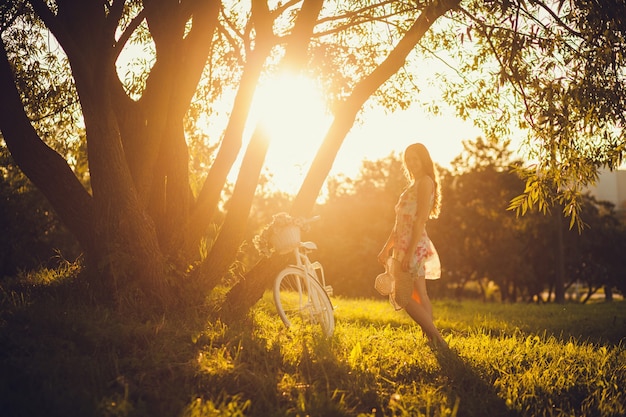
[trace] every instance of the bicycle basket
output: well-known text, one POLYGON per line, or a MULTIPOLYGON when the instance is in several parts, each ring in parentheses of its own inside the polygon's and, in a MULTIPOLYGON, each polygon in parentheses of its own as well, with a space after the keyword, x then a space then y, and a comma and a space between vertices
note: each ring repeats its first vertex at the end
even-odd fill
POLYGON ((299 245, 301 240, 300 235, 300 229, 298 226, 290 225, 288 226, 280 227, 275 229, 270 239, 270 241, 275 250, 280 254, 284 254, 287 253, 295 248, 299 245))

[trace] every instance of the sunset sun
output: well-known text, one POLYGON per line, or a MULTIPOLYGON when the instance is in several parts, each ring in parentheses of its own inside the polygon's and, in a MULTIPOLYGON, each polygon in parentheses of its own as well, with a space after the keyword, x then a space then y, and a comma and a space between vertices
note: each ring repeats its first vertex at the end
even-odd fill
POLYGON ((267 80, 260 85, 255 96, 251 118, 254 123, 264 129, 270 140, 269 149, 265 165, 273 188, 290 193, 296 193, 324 137, 332 118, 328 110, 321 90, 311 78, 289 74, 284 74, 267 80))

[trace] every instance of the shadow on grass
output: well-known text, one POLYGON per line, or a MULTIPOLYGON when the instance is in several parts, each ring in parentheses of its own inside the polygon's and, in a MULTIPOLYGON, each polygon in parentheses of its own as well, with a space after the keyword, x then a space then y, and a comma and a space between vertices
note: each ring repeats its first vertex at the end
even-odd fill
POLYGON ((493 417, 511 417, 522 416, 518 412, 509 408, 504 400, 498 394, 492 383, 484 379, 471 365, 467 363, 453 350, 447 347, 435 349, 434 353, 441 367, 441 372, 447 379, 449 384, 446 388, 452 396, 459 399, 457 416, 462 417, 488 416, 493 417))
POLYGON ((195 376, 195 371, 191 365, 197 353, 190 337, 203 323, 200 317, 132 317, 117 314, 114 309, 91 303, 79 280, 68 280, 51 286, 29 287, 3 285, 0 301, 0 414, 13 417, 28 416, 107 416, 177 415, 189 402, 188 389, 195 376))

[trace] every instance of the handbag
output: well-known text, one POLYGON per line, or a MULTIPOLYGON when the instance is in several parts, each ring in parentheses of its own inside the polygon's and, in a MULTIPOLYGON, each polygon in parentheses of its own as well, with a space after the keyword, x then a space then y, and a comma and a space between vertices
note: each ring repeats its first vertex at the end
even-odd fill
POLYGON ((375 280, 374 287, 381 295, 386 296, 392 294, 394 290, 395 282, 394 278, 390 272, 390 260, 393 258, 389 258, 389 259, 385 265, 385 272, 378 275, 375 280))

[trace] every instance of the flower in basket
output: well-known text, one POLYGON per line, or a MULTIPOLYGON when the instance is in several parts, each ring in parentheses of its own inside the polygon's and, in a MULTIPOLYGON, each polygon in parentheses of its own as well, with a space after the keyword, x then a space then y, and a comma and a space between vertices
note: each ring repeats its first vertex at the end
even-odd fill
POLYGON ((284 212, 273 215, 272 222, 264 227, 259 235, 255 236, 254 241, 255 246, 260 253, 268 258, 275 251, 282 254, 290 251, 300 243, 300 231, 305 224, 302 218, 295 218, 284 212))

